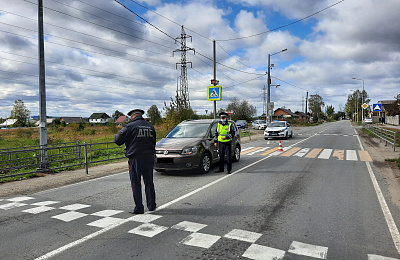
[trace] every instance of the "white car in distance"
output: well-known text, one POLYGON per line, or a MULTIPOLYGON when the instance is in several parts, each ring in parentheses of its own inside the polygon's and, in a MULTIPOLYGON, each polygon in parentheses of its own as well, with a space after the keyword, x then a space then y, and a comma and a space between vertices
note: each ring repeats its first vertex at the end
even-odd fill
POLYGON ((293 137, 293 132, 290 124, 286 121, 274 121, 270 123, 269 123, 267 127, 264 131, 264 139, 267 140, 270 138, 283 138, 287 139, 289 137, 293 137))

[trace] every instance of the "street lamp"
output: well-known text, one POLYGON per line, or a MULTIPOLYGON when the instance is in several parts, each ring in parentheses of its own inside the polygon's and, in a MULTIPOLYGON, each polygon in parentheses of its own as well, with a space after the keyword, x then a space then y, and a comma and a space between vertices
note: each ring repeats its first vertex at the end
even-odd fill
POLYGON ((364 81, 363 79, 359 79, 354 77, 352 77, 352 79, 359 80, 361 80, 363 83, 362 99, 362 123, 364 120, 364 105, 363 107, 364 103, 364 97, 363 99, 364 93, 364 81))
POLYGON ((268 122, 271 122, 271 116, 269 112, 270 100, 270 93, 271 79, 270 70, 271 66, 270 61, 270 57, 274 55, 278 54, 287 50, 287 48, 284 49, 278 52, 272 54, 268 54, 268 77, 267 82, 268 88, 268 92, 267 97, 268 95, 267 102, 267 116, 268 122))

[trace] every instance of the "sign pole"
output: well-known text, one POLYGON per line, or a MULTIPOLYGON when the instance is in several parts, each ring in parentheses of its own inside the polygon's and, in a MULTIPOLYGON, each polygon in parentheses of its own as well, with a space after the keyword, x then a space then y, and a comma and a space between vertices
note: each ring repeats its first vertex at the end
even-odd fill
MULTIPOLYGON (((217 41, 213 40, 213 50, 214 66, 214 86, 218 85, 217 84, 216 75, 216 42, 217 41)), ((216 119, 216 102, 214 99, 214 119, 216 119)))

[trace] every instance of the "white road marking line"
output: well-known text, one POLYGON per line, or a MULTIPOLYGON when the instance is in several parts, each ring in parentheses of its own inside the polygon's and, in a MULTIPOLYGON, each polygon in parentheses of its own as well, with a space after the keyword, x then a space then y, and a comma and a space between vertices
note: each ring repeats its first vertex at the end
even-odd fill
POLYGON ((387 257, 385 257, 377 255, 368 254, 368 260, 399 260, 399 259, 387 257))
POLYGON ((50 217, 53 218, 61 220, 65 222, 70 222, 70 221, 78 219, 88 215, 88 214, 72 211, 50 217))
POLYGON ((265 246, 258 245, 256 244, 252 244, 245 252, 242 256, 248 258, 256 260, 282 260, 284 257, 286 252, 285 251, 265 246))
POLYGON ((383 195, 376 179, 369 162, 365 162, 372 181, 382 210, 388 226, 390 232, 395 246, 399 254, 400 254, 400 234, 389 208, 383 195))
POLYGON ((106 217, 101 219, 100 219, 87 224, 89 226, 93 226, 101 228, 104 228, 119 222, 122 219, 118 218, 110 217, 106 217))
POLYGON ((39 202, 31 204, 31 205, 36 206, 46 206, 54 204, 59 203, 59 201, 41 201, 43 202, 39 202))
POLYGON ((313 245, 308 244, 295 241, 293 241, 289 248, 288 252, 294 254, 308 256, 315 258, 322 259, 326 259, 327 255, 328 248, 326 247, 319 246, 313 245))
POLYGON ((110 217, 119 213, 124 212, 120 210, 102 210, 104 211, 100 211, 95 213, 93 213, 89 215, 104 217, 110 217))
POLYGON ((153 221, 162 217, 162 216, 159 215, 147 214, 140 215, 142 214, 138 215, 136 215, 129 218, 129 220, 137 222, 146 223, 152 222, 153 221))
POLYGON ((59 208, 61 209, 74 211, 75 210, 77 210, 85 208, 90 207, 90 205, 80 204, 72 204, 67 206, 61 207, 59 208))
POLYGON ((304 148, 302 149, 292 156, 304 157, 303 156, 309 152, 310 148, 304 148))
POLYGON ((255 148, 253 147, 249 147, 242 149, 241 152, 242 152, 255 148))
POLYGON ((264 147, 264 148, 257 150, 253 152, 246 154, 249 155, 254 155, 256 153, 264 151, 270 148, 271 147, 264 147))
POLYGON ((15 202, 19 202, 29 200, 34 199, 33 197, 21 196, 22 197, 17 197, 9 199, 6 199, 6 200, 15 202))
MULTIPOLYGON (((131 218, 125 219, 118 222, 105 228, 93 233, 59 248, 52 251, 46 254, 35 259, 36 260, 41 260, 48 259, 75 246, 81 244, 102 234, 106 232, 132 220, 140 215, 131 218)), ((159 207, 157 207, 155 211, 157 211, 165 208, 192 195, 205 189, 211 186, 244 170, 271 157, 270 155, 269 155, 236 171, 232 172, 230 175, 226 175, 206 185, 186 194, 159 207)), ((294 146, 311 138, 316 135, 315 134, 298 142, 292 145, 294 146)), ((79 184, 74 184, 62 187, 63 188, 79 184)), ((145 214, 141 216, 148 216, 151 214, 145 214)), ((121 174, 125 174, 128 172, 123 172, 121 174)), ((106 176, 107 178, 113 176, 106 176)), ((83 183, 89 182, 87 180, 83 183)), ((100 177, 96 180, 101 179, 100 177)), ((89 181, 94 181, 94 179, 89 181)))
POLYGON ((334 149, 324 149, 320 154, 318 157, 320 159, 329 159, 331 154, 333 150, 334 149))
POLYGON ((6 204, 0 205, 0 209, 7 210, 23 206, 28 205, 24 203, 14 202, 10 202, 12 203, 8 203, 6 204))
MULTIPOLYGON (((399 254, 400 254, 400 234, 389 208, 383 195, 380 188, 369 162, 365 162, 369 173, 379 201, 381 208, 385 218, 395 246, 399 254)), ((357 135, 361 150, 364 151, 364 146, 363 146, 359 136, 357 135)), ((355 133, 357 134, 356 130, 354 129, 355 133)))
POLYGON ((64 246, 50 252, 42 256, 35 259, 36 260, 41 260, 48 259, 60 253, 77 245, 84 243, 84 242, 93 238, 110 230, 130 221, 132 221, 128 218, 107 227, 91 234, 80 239, 70 243, 64 246))
POLYGON ((193 232, 197 232, 207 226, 208 225, 196 223, 187 221, 183 221, 179 223, 171 227, 171 228, 186 231, 193 232))
POLYGON ((48 211, 55 209, 54 207, 42 206, 38 206, 40 207, 37 207, 21 211, 24 212, 34 214, 36 214, 48 211))
POLYGON ((145 223, 127 232, 130 233, 148 237, 153 237, 158 234, 168 229, 168 227, 161 226, 150 223, 145 223))
POLYGON ((358 159, 357 160, 357 155, 355 150, 346 150, 346 160, 348 160, 357 161, 358 159))
POLYGON ((236 229, 235 229, 231 231, 223 237, 228 238, 243 241, 253 243, 254 243, 263 235, 260 233, 252 232, 244 230, 236 229))
POLYGON ((182 243, 186 245, 195 246, 207 249, 210 247, 220 239, 222 237, 213 235, 198 233, 194 233, 192 234, 191 234, 187 237, 183 239, 180 243, 182 243))

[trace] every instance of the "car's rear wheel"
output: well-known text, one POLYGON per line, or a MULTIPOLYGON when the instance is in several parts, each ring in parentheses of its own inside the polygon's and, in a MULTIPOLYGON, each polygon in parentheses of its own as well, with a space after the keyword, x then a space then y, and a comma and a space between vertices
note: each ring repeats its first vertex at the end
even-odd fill
POLYGON ((211 165, 211 158, 209 154, 208 153, 204 153, 201 158, 200 163, 200 172, 204 174, 208 173, 210 169, 211 165))
POLYGON ((238 145, 236 145, 234 152, 233 158, 232 158, 234 162, 238 162, 240 159, 240 146, 238 145))
POLYGON ((291 132, 290 137, 291 138, 293 138, 293 132, 291 132))

